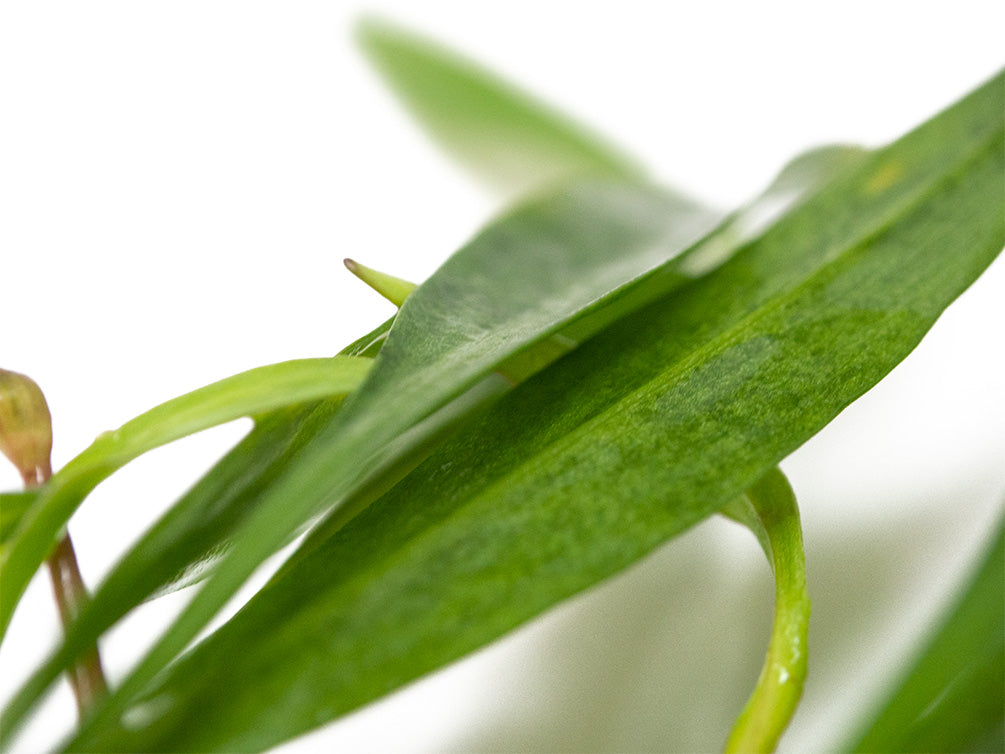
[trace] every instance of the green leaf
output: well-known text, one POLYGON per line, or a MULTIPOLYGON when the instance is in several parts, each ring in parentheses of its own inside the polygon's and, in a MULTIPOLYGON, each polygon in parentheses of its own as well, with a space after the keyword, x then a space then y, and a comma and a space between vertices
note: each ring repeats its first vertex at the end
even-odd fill
MULTIPOLYGON (((721 222, 721 216, 652 188, 620 183, 592 182, 577 185, 518 208, 474 239, 404 302, 368 380, 266 490, 236 530, 232 546, 185 611, 120 690, 121 698, 174 658, 259 564, 329 504, 341 501, 345 510, 352 513, 368 504, 391 478, 428 453, 444 432, 466 417, 477 405, 509 389, 512 383, 492 373, 496 367, 559 330, 563 324, 600 309, 606 301, 622 296, 634 280, 664 271, 662 286, 670 289, 691 279, 673 270, 691 258, 682 252, 721 222), (473 391, 455 407, 446 405, 473 387, 473 391)), ((12 704, 11 719, 20 718, 20 702, 12 704)))
POLYGON ((356 387, 368 372, 372 362, 364 358, 337 357, 333 359, 306 359, 257 368, 223 380, 167 402, 132 420, 113 432, 105 433, 52 478, 40 491, 36 502, 24 514, 0 556, 0 591, 4 596, 0 609, 0 633, 4 632, 17 603, 31 577, 48 554, 59 532, 78 505, 95 486, 120 467, 149 450, 206 428, 245 416, 255 416, 285 405, 315 400, 320 397, 348 392, 356 387))
MULTIPOLYGON (((740 248, 758 237, 770 224, 807 201, 828 181, 862 163, 867 153, 860 148, 848 146, 830 146, 816 149, 798 157, 785 167, 765 191, 677 258, 673 257, 619 288, 613 286, 617 276, 611 275, 612 290, 598 302, 572 317, 555 322, 551 337, 538 337, 495 365, 496 371, 517 384, 609 325, 718 267, 740 248)), ((509 226, 509 222, 519 226, 519 234, 543 233, 545 242, 527 243, 520 247, 528 251, 526 264, 533 265, 530 255, 538 251, 549 251, 557 232, 546 223, 531 222, 520 226, 525 217, 518 211, 501 221, 498 234, 506 241, 510 236, 520 237, 509 226)), ((479 243, 477 238, 465 251, 470 252, 469 264, 452 273, 439 288, 443 302, 451 302, 452 290, 461 286, 457 279, 469 278, 483 284, 477 254, 493 255, 497 246, 479 243)), ((359 510, 359 505, 336 510, 325 523, 313 532, 293 561, 325 540, 359 510)), ((603 236, 613 244, 617 241, 621 220, 615 220, 609 227, 589 225, 575 235, 576 248, 591 248, 585 238, 603 236)), ((399 327, 397 341, 402 350, 422 341, 423 323, 412 320, 407 323, 414 340, 406 340, 399 327)), ((570 263, 567 271, 557 273, 556 277, 577 280, 582 262, 570 263)), ((427 331, 446 333, 441 315, 427 319, 427 331)), ((477 337, 477 333, 456 337, 463 345, 477 337)), ((415 370, 421 369, 419 362, 433 357, 412 356, 415 370)), ((666 218, 671 228, 678 222, 678 215, 672 212, 666 218)), ((509 264, 518 269, 524 262, 511 256, 509 264)), ((407 374, 408 363, 394 367, 399 374, 407 374)), ((501 269, 497 276, 509 280, 514 276, 501 269)), ((455 359, 454 364, 464 361, 471 364, 467 355, 455 359)), ((482 239, 489 240, 493 225, 482 239)), ((636 250, 641 254, 652 253, 645 248, 636 250)), ((667 198, 672 207, 679 200, 667 198)), ((617 202, 619 211, 624 211, 624 205, 617 202)), ((595 184, 584 184, 582 188, 589 188, 595 184)), ((622 241, 629 243, 630 233, 622 241)))
POLYGON ((34 502, 38 495, 37 489, 20 492, 4 493, 0 494, 0 548, 5 548, 7 541, 14 531, 23 515, 34 502))
MULTIPOLYGON (((393 437, 388 458, 404 468, 428 451, 437 437, 472 410, 471 399, 440 411, 416 431, 414 422, 455 393, 493 367, 522 378, 569 349, 570 336, 583 339, 610 322, 723 263, 737 244, 764 230, 763 219, 790 211, 831 176, 863 159, 861 149, 841 147, 819 150, 795 161, 761 197, 718 228, 717 232, 676 258, 674 252, 715 222, 718 215, 652 188, 591 182, 519 208, 475 239, 408 301, 396 321, 396 330, 376 369, 386 380, 370 401, 376 414, 388 420, 373 444, 393 437), (511 264, 530 280, 521 288, 511 270, 507 278, 518 292, 517 306, 501 307, 492 277, 487 275, 500 251, 509 251, 511 264), (502 337, 483 337, 492 316, 501 319, 514 313, 520 326, 498 327, 502 337), (527 293, 537 290, 542 300, 537 314, 526 306, 527 293), (542 252, 552 255, 548 264, 530 264, 542 252), (441 302, 414 311, 425 290, 425 302, 441 302), (467 297, 450 295, 458 289, 468 289, 467 297), (583 217, 591 218, 593 225, 582 227, 583 217), (408 427, 413 422, 411 434, 397 437, 408 427), (573 226, 566 238, 562 232, 565 225, 573 226), (560 265, 562 250, 568 269, 560 265), (466 305, 468 321, 460 319, 466 305), (440 336, 430 342, 429 331, 440 336), (488 260, 471 261, 480 254, 488 260), (410 346, 409 330, 416 335, 410 346)), ((311 516, 303 505, 324 500, 325 485, 310 481, 289 500, 271 488, 283 479, 270 480, 240 501, 244 512, 241 524, 253 539, 266 543, 240 567, 249 568, 279 545, 276 532, 285 531, 287 538, 311 516), (287 523, 244 523, 251 510, 270 497, 287 523)), ((19 719, 71 655, 69 648, 37 674, 8 712, 10 719, 19 719)), ((387 483, 357 482, 358 495, 333 518, 335 528, 379 495, 387 483)), ((337 449, 340 415, 320 431, 331 432, 337 449)), ((360 463, 351 460, 337 474, 355 473, 360 463)), ((347 449, 362 456, 369 448, 359 441, 347 449)), ((180 645, 189 626, 169 638, 180 645)), ((509 386, 489 377, 489 390, 509 386)), ((81 639, 107 622, 95 621, 81 639)), ((374 417, 360 411, 364 428, 374 417)), ((171 654, 166 648, 151 669, 171 654)), ((483 397, 475 389, 474 405, 483 397)))
MULTIPOLYGON (((20 719, 26 709, 79 653, 126 613, 154 593, 189 585, 205 577, 230 547, 230 537, 265 497, 289 463, 331 422, 340 400, 277 415, 257 424, 249 436, 230 453, 131 550, 101 586, 60 649, 39 669, 8 711, 8 719, 20 719)), ((757 236, 769 221, 797 206, 830 178, 863 160, 863 151, 853 147, 830 147, 816 150, 793 161, 759 198, 740 211, 679 261, 688 276, 699 275, 723 262, 737 245, 757 236)), ((640 307, 682 282, 673 260, 609 296, 604 306, 565 323, 557 336, 528 344, 496 367, 517 382, 567 351, 575 339, 582 339, 616 319, 640 307)), ((343 354, 374 355, 384 341, 389 322, 344 350, 343 354)), ((345 521, 345 509, 337 512, 311 536, 297 558, 326 538, 345 521)), ((381 489, 369 489, 371 497, 377 497, 381 489)))
MULTIPOLYGON (((263 490, 268 488, 289 462, 328 422, 344 401, 344 394, 325 400, 279 408, 255 419, 255 427, 229 452, 144 535, 115 566, 68 629, 62 646, 37 669, 21 694, 21 699, 37 699, 47 687, 110 627, 143 601, 193 584, 205 577, 230 546, 228 538, 249 513, 263 490)), ((340 356, 373 357, 381 348, 392 320, 388 320, 341 351, 340 356)), ((5 737, 13 734, 14 723, 0 727, 5 737)), ((10 720, 22 720, 22 714, 11 714, 10 720)))
POLYGON ((1005 519, 999 522, 995 538, 966 587, 956 592, 960 595, 924 648, 915 659, 875 718, 846 750, 858 752, 971 752, 1000 750, 1005 732, 1005 519))
MULTIPOLYGON (((70 749, 130 750, 134 748, 259 750, 306 731, 481 646, 560 601, 621 570, 736 497, 874 384, 910 352, 946 306, 992 261, 1005 243, 1003 81, 1001 75, 937 118, 840 177, 708 276, 618 322, 505 396, 369 508, 256 596, 233 620, 167 671, 147 698, 128 711, 129 730, 116 725, 133 698, 182 647, 164 643, 68 745, 70 749)), ((189 614, 181 623, 186 642, 195 626, 189 614)), ((285 490, 288 503, 307 487, 285 490)))
POLYGON ((550 108, 528 96, 483 69, 398 26, 372 18, 364 20, 358 27, 358 42, 391 87, 436 141, 470 170, 493 186, 515 194, 571 177, 589 175, 613 178, 641 179, 641 171, 632 161, 550 108))

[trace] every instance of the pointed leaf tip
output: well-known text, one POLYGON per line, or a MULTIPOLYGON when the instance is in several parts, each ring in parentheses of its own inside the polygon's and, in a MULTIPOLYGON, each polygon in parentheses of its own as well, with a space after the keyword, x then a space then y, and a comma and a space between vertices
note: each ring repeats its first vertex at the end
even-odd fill
POLYGON ((417 286, 413 283, 378 271, 361 264, 350 258, 343 259, 346 268, 354 275, 396 306, 400 308, 407 297, 417 286))

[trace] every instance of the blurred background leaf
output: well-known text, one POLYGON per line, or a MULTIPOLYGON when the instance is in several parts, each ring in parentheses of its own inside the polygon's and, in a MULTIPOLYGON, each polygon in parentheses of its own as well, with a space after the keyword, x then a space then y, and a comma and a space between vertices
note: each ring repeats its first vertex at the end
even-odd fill
POLYGON ((978 752, 993 751, 1005 747, 1005 524, 1004 520, 999 525, 968 584, 962 585, 940 625, 934 628, 931 639, 910 665, 900 684, 895 687, 887 703, 848 750, 859 752, 978 752))
POLYGON ((389 85, 442 148, 458 160, 476 176, 511 197, 571 178, 594 177, 640 181, 645 178, 640 166, 556 110, 530 96, 475 63, 447 50, 441 45, 386 20, 370 16, 357 25, 357 40, 389 85))

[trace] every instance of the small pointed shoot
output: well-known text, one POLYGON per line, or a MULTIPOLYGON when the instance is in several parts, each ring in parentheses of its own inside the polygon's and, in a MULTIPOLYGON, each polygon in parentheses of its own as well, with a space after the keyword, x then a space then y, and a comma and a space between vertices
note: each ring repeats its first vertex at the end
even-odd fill
POLYGON ((52 443, 51 417, 44 395, 36 383, 25 375, 0 368, 0 450, 19 470, 26 486, 30 487, 40 485, 51 476, 51 464, 50 459, 52 443))
POLYGON ((372 269, 361 264, 352 259, 346 258, 344 262, 346 268, 358 278, 396 306, 400 308, 407 297, 417 286, 413 283, 404 280, 372 269))

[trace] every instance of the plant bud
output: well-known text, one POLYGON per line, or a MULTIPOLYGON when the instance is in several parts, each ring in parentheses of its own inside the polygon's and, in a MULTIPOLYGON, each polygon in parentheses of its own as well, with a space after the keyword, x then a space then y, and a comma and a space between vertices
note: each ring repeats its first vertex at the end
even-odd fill
POLYGON ((26 486, 34 486, 44 483, 51 475, 51 464, 50 459, 52 443, 51 417, 44 395, 36 383, 25 375, 0 368, 0 451, 19 469, 26 486))

